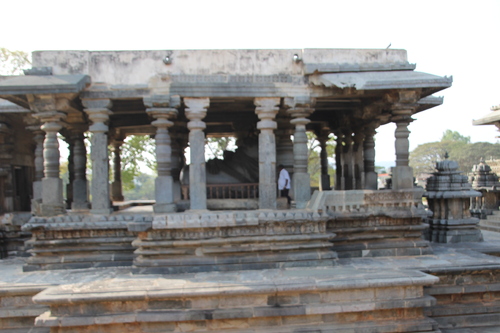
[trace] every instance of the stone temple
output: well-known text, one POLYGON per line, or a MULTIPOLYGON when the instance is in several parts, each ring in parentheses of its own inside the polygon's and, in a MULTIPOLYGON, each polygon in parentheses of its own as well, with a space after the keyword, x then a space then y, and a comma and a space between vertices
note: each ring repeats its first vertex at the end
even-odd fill
MULTIPOLYGON (((24 245, 29 257, 8 260, 0 289, 0 329, 23 332, 421 332, 452 332, 456 329, 500 328, 499 259, 483 253, 497 253, 493 245, 473 243, 433 245, 422 237, 428 212, 422 204, 423 188, 414 186, 413 173, 409 165, 409 128, 413 115, 442 104, 443 99, 432 95, 451 86, 452 79, 415 71, 404 50, 295 49, 287 50, 61 51, 33 52, 33 67, 22 76, 0 76, 0 162, 0 210, 11 229, 22 223, 22 233, 31 235, 24 245), (120 150, 127 135, 154 135, 156 146, 157 175, 154 189, 155 201, 151 209, 114 211, 123 199, 120 171, 120 150), (375 162, 376 144, 374 136, 378 127, 394 122, 395 165, 390 189, 378 190, 375 162), (311 192, 306 132, 314 133, 321 145, 321 189, 311 192), (226 153, 223 160, 205 161, 204 153, 206 137, 235 137, 237 150, 226 153), (292 176, 293 209, 283 209, 277 192, 277 166, 283 164, 292 176), (60 173, 59 133, 69 145, 69 182, 65 193, 60 173), (324 144, 332 133, 336 139, 335 156, 328 156, 324 144), (327 158, 335 158, 335 181, 330 184, 327 158), (86 137, 90 139, 91 168, 87 170, 86 137), (110 183, 108 148, 112 148, 113 179, 110 183), (189 146, 189 166, 184 153, 189 146)), ((5 244, 14 241, 4 236, 5 244)))

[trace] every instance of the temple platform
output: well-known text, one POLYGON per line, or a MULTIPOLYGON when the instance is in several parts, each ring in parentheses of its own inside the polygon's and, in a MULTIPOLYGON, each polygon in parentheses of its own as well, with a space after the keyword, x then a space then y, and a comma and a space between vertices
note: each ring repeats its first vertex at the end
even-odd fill
POLYGON ((368 258, 340 258, 336 267, 296 268, 179 274, 135 274, 131 267, 115 267, 22 272, 26 258, 8 258, 0 261, 0 332, 86 332, 90 330, 102 332, 117 332, 126 328, 128 332, 369 332, 452 332, 482 333, 500 331, 500 245, 500 234, 484 231, 485 243, 433 244, 433 255, 368 258))

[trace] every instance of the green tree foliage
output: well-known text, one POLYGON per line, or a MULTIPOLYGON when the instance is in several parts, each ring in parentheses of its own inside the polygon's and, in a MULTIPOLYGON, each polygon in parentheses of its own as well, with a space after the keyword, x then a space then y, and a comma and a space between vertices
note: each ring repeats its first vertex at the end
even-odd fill
POLYGON ((25 52, 21 51, 11 51, 5 48, 0 48, 0 75, 19 75, 23 74, 22 69, 25 69, 29 67, 31 63, 29 54, 25 52))
POLYGON ((470 143, 470 138, 462 135, 456 131, 447 130, 443 134, 441 141, 427 143, 420 145, 410 153, 410 166, 413 167, 415 176, 421 173, 430 173, 435 171, 435 163, 445 159, 445 154, 449 153, 449 159, 457 161, 462 172, 470 172, 473 166, 479 163, 480 158, 488 159, 492 158, 496 159, 500 158, 500 143, 495 144, 484 142, 470 143))
POLYGON ((123 194, 126 200, 154 200, 155 176, 150 174, 140 172, 134 179, 134 188, 124 190, 123 194))
POLYGON ((206 140, 206 159, 216 158, 221 159, 223 158, 223 152, 226 150, 230 150, 235 147, 235 141, 236 141, 234 137, 208 137, 206 140))
POLYGON ((452 142, 460 143, 464 143, 468 144, 471 141, 470 136, 464 136, 459 133, 460 132, 449 130, 451 129, 447 129, 443 134, 442 139, 441 137, 441 142, 451 141, 452 142))
MULTIPOLYGON (((321 150, 319 141, 316 138, 315 134, 311 132, 307 132, 308 142, 308 171, 310 175, 311 185, 313 187, 318 187, 320 182, 321 174, 321 163, 320 154, 321 150)), ((330 136, 326 143, 327 155, 331 160, 335 156, 335 140, 330 136)), ((330 184, 333 185, 333 178, 335 174, 335 170, 332 163, 328 163, 328 173, 330 177, 330 184)))
MULTIPOLYGON (((155 146, 154 139, 148 136, 142 136, 137 135, 133 136, 126 137, 124 144, 121 147, 121 173, 122 187, 124 191, 130 191, 136 187, 136 182, 133 180, 141 174, 141 166, 144 166, 148 168, 152 171, 156 171, 155 146)), ((112 162, 112 155, 111 157, 110 156, 112 162)))

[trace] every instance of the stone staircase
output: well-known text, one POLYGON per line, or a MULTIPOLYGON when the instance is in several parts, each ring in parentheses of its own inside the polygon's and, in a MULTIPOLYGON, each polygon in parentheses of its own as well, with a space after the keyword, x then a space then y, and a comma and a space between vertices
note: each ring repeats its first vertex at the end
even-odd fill
POLYGON ((14 284, 16 285, 0 285, 0 333, 48 333, 51 329, 44 327, 34 327, 35 318, 48 310, 48 306, 36 304, 32 300, 33 296, 46 289, 49 285, 14 284))
POLYGON ((480 220, 479 225, 480 229, 488 231, 499 232, 500 232, 500 211, 496 210, 494 210, 491 215, 487 215, 487 218, 485 219, 480 220))

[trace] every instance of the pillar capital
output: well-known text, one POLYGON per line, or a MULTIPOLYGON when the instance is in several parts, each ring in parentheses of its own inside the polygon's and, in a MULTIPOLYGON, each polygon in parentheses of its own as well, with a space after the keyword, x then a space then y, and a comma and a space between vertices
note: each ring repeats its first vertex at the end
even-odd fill
POLYGON ((143 102, 147 109, 148 108, 176 108, 180 107, 181 103, 180 96, 176 95, 168 95, 156 94, 158 95, 153 95, 147 96, 143 98, 143 102))
POLYGON ((274 120, 279 110, 280 98, 254 98, 254 105, 256 105, 255 113, 256 113, 260 120, 257 125, 257 129, 269 129, 273 130, 277 128, 277 124, 274 120))
POLYGON ((178 110, 174 108, 149 108, 147 109, 146 110, 147 114, 151 116, 154 120, 151 124, 156 127, 159 128, 166 128, 171 127, 174 123, 168 119, 174 119, 176 118, 178 114, 178 110))
POLYGON ((210 101, 209 98, 184 98, 184 103, 186 106, 185 113, 187 118, 190 120, 188 124, 188 129, 193 130, 202 130, 206 128, 206 124, 201 120, 206 116, 207 110, 206 110, 209 106, 210 101))

